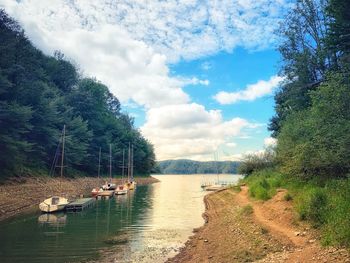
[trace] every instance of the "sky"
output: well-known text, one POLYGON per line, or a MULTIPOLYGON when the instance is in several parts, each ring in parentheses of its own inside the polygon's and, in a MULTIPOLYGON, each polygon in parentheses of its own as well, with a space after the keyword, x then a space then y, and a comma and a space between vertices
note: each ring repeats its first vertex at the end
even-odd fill
POLYGON ((257 152, 276 142, 267 130, 269 119, 274 115, 274 103, 273 96, 282 80, 278 75, 279 55, 276 49, 279 40, 274 32, 292 5, 291 0, 210 0, 206 1, 186 0, 120 0, 116 1, 108 0, 0 0, 0 7, 21 24, 32 43, 46 54, 51 55, 58 49, 65 54, 65 58, 77 65, 82 75, 88 77, 95 77, 108 86, 110 90, 122 103, 123 110, 135 118, 135 125, 154 146, 157 160, 176 159, 213 160, 215 152, 219 155, 219 160, 240 160, 245 154, 257 152))

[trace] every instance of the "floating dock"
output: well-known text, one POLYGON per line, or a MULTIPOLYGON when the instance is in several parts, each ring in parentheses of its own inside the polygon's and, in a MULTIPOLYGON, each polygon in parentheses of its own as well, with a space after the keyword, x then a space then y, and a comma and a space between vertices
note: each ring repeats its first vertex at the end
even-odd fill
POLYGON ((80 198, 82 199, 78 199, 72 202, 67 205, 66 206, 66 210, 69 212, 74 212, 81 211, 94 205, 95 201, 95 199, 93 198, 80 198))

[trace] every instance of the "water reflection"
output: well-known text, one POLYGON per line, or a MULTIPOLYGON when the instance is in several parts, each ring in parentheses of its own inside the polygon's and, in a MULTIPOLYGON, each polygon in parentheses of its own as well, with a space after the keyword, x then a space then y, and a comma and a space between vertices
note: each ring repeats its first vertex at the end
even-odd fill
MULTIPOLYGON (((191 233, 193 228, 201 226, 203 222, 201 215, 204 210, 202 198, 205 193, 200 189, 201 176, 172 176, 157 176, 162 182, 147 186, 139 186, 136 191, 131 191, 126 195, 121 195, 109 200, 98 200, 95 206, 80 213, 35 214, 25 215, 0 223, 0 262, 65 262, 98 261, 102 258, 112 259, 118 262, 161 262, 183 244, 191 233)), ((237 180, 239 178, 230 176, 231 179, 237 180)))
POLYGON ((38 223, 41 224, 47 224, 51 226, 53 226, 62 227, 66 225, 67 217, 67 216, 65 213, 61 212, 62 213, 48 214, 41 214, 38 218, 38 223))

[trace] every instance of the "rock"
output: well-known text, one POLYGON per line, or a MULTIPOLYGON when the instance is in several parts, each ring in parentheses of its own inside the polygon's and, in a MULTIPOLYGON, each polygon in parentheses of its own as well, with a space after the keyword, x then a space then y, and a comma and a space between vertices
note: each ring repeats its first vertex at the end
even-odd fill
POLYGON ((208 242, 207 238, 206 240, 205 238, 204 242, 208 242))
POLYGON ((311 239, 307 242, 310 243, 315 243, 317 241, 315 239, 311 239))
POLYGON ((300 236, 300 232, 294 232, 295 237, 296 236, 300 236))

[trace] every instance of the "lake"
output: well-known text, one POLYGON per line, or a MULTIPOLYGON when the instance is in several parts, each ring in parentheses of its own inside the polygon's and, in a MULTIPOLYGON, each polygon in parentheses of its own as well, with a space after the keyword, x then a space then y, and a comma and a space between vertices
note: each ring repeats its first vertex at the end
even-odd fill
MULTIPOLYGON (((99 260, 117 262, 162 262, 170 255, 175 255, 180 248, 192 233, 192 229, 203 225, 204 221, 201 215, 204 211, 203 197, 207 192, 203 191, 200 186, 203 181, 213 181, 217 180, 217 175, 152 175, 161 181, 152 185, 140 186, 135 190, 124 196, 117 196, 109 200, 98 200, 93 208, 77 213, 67 213, 43 214, 39 212, 18 216, 0 223, 0 262, 85 262, 99 260)), ((220 180, 232 182, 237 182, 239 175, 220 175, 220 180)))

